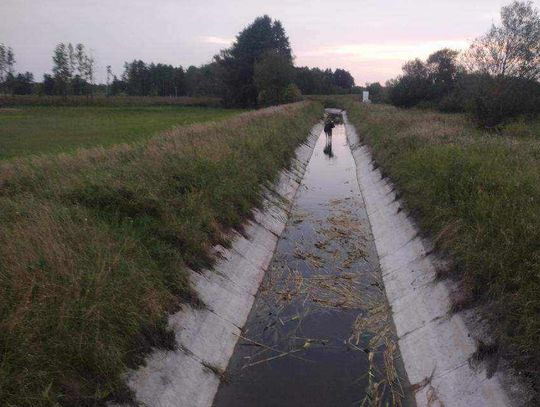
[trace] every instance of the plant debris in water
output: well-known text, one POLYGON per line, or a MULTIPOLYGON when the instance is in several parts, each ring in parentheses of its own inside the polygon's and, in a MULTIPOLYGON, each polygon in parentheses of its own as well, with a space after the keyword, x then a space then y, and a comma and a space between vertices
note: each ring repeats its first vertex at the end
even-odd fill
POLYGON ((245 358, 242 370, 287 357, 299 359, 315 365, 311 368, 316 369, 317 360, 311 360, 307 351, 315 348, 334 349, 344 345, 347 349, 367 354, 368 368, 363 378, 367 383, 364 398, 358 401, 359 406, 401 406, 404 394, 395 362, 399 355, 390 317, 389 308, 383 290, 379 269, 366 267, 368 238, 365 234, 364 228, 355 211, 354 202, 349 199, 331 200, 327 205, 331 215, 324 219, 311 219, 309 213, 297 211, 293 214, 292 223, 297 224, 309 218, 314 227, 314 242, 306 238, 295 240, 292 251, 293 263, 285 258, 275 260, 260 288, 260 294, 264 301, 264 309, 260 313, 259 329, 249 329, 241 335, 242 345, 254 347, 255 351, 245 358), (352 323, 348 336, 340 338, 320 337, 306 337, 302 332, 302 327, 307 318, 317 313, 334 313, 353 312, 352 323), (308 271, 302 271, 302 267, 295 267, 295 262, 301 262, 308 271))

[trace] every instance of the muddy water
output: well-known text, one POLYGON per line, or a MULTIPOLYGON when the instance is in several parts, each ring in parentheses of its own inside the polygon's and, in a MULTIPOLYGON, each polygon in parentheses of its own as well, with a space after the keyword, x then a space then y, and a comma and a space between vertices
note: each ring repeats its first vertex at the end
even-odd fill
POLYGON ((378 261, 361 195, 357 183, 354 164, 343 126, 339 124, 334 130, 330 149, 323 132, 320 136, 295 201, 292 215, 280 240, 271 265, 259 290, 255 302, 215 399, 214 407, 266 406, 307 406, 400 405, 405 381, 399 373, 399 358, 379 275, 378 261))

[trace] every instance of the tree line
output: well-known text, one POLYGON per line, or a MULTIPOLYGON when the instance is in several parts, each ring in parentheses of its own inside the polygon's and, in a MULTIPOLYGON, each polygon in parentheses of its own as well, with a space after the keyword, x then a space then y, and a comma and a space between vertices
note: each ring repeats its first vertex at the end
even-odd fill
POLYGON ((141 60, 135 60, 125 63, 123 72, 117 77, 108 65, 106 84, 95 85, 95 60, 82 44, 60 43, 54 48, 52 74, 45 74, 41 83, 34 83, 32 73, 27 73, 15 75, 13 67, 15 62, 13 50, 3 45, 0 49, 0 86, 5 94, 81 95, 91 95, 98 91, 111 95, 150 96, 210 96, 221 97, 227 106, 252 107, 284 103, 299 100, 302 94, 321 94, 348 93, 359 91, 351 74, 342 68, 334 70, 294 66, 289 40, 281 23, 265 15, 257 18, 236 36, 236 40, 230 48, 223 50, 209 63, 199 67, 191 66, 187 68, 158 63, 148 63, 141 60))
POLYGON ((447 112, 469 112, 481 126, 494 128, 508 119, 522 115, 537 115, 540 111, 540 17, 538 11, 531 2, 515 1, 501 9, 501 23, 497 25, 493 24, 489 31, 472 42, 468 50, 462 53, 449 49, 442 49, 430 55, 425 61, 417 59, 408 62, 402 67, 403 74, 386 84, 386 100, 395 105, 406 108, 416 106, 434 107, 447 112))
POLYGON ((186 70, 163 65, 146 64, 142 61, 135 61, 125 64, 124 72, 120 79, 115 78, 111 91, 113 94, 124 93, 131 95, 154 95, 169 96, 178 95, 201 96, 218 96, 223 98, 225 104, 231 106, 252 107, 290 102, 299 99, 302 94, 318 94, 351 93, 355 87, 354 79, 348 71, 342 69, 330 70, 294 66, 289 40, 281 23, 263 15, 239 33, 236 40, 231 47, 220 52, 211 63, 199 67, 191 66, 186 70))
POLYGON ((4 94, 30 94, 33 90, 33 74, 30 72, 20 73, 16 74, 14 68, 16 60, 14 52, 12 48, 0 43, 0 93, 4 94))
POLYGON ((334 71, 330 69, 322 70, 318 68, 298 67, 295 70, 295 79, 294 81, 303 94, 313 95, 318 94, 332 94, 349 93, 359 91, 355 85, 354 77, 347 71, 339 68, 334 71))

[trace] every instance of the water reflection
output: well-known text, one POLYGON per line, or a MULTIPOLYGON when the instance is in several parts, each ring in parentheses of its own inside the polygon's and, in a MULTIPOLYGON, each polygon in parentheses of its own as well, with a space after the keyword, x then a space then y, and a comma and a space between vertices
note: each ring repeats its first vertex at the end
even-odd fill
POLYGON ((329 157, 327 158, 333 158, 334 156, 332 148, 332 137, 331 133, 329 136, 327 133, 326 138, 326 142, 324 150, 323 148, 323 153, 329 157))

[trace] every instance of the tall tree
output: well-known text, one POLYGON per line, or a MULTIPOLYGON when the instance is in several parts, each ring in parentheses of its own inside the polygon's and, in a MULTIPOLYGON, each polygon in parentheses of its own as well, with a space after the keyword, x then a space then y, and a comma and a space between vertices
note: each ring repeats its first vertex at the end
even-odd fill
POLYGON ((42 90, 43 94, 48 95, 54 95, 55 91, 55 82, 54 78, 50 75, 48 74, 44 74, 42 86, 41 90, 42 90))
MULTIPOLYGON (((86 58, 87 58, 83 44, 80 43, 76 45, 74 57, 70 58, 71 67, 72 73, 76 70, 78 75, 82 78, 85 78, 86 72, 86 58)), ((68 45, 72 48, 71 44, 68 45)))
POLYGON ((70 62, 72 74, 76 72, 76 74, 72 81, 80 85, 77 87, 80 88, 78 92, 74 90, 74 94, 80 94, 87 93, 86 89, 87 73, 87 60, 88 58, 85 51, 84 46, 82 43, 77 44, 73 53, 72 49, 73 49, 71 42, 68 47, 70 58, 70 62))
POLYGON ((89 83, 90 93, 93 98, 93 87, 94 83, 95 67, 95 61, 92 55, 87 55, 85 61, 85 80, 89 83))
POLYGON ((333 84, 338 87, 344 89, 348 91, 350 91, 355 84, 353 76, 347 71, 343 69, 336 69, 336 70, 333 75, 333 84))
POLYGON ((232 47, 223 51, 215 57, 217 63, 222 67, 224 84, 226 89, 225 100, 226 104, 246 107, 253 107, 257 105, 258 90, 254 83, 254 67, 256 62, 268 52, 274 52, 292 63, 292 54, 288 38, 280 22, 272 20, 268 15, 256 18, 254 22, 239 33, 232 47))
POLYGON ((354 85, 354 79, 350 73, 343 69, 338 69, 334 72, 330 69, 321 70, 320 68, 297 67, 299 68, 295 68, 295 83, 301 90, 302 94, 329 94, 351 92, 354 85))
POLYGON ((55 80, 55 87, 58 93, 67 96, 69 89, 72 71, 71 68, 71 62, 68 47, 63 43, 59 43, 56 47, 54 51, 53 58, 53 72, 55 80))
POLYGON ((389 83, 389 97, 391 102, 395 105, 405 107, 410 107, 415 105, 420 102, 432 100, 433 96, 433 86, 429 74, 428 66, 424 62, 417 58, 404 64, 402 68, 404 74, 389 83))
POLYGON ((285 98, 287 87, 293 83, 294 68, 290 60, 284 56, 274 51, 269 51, 254 63, 254 83, 258 92, 258 104, 263 105, 275 105, 288 102, 285 98))
POLYGON ((495 76, 510 76, 527 79, 540 79, 540 17, 538 11, 531 2, 515 1, 501 9, 501 25, 493 25, 488 33, 474 41, 465 56, 465 60, 470 70, 495 76))
MULTIPOLYGON (((76 75, 77 65, 77 55, 75 49, 75 48, 72 43, 68 43, 66 46, 67 48, 67 52, 68 66, 70 77, 72 77, 76 75)), ((82 44, 77 44, 79 45, 81 50, 83 49, 82 44)))
POLYGON ((457 61, 460 52, 446 48, 435 52, 428 57, 426 64, 429 77, 433 86, 433 95, 435 99, 439 99, 450 93, 455 87, 459 74, 464 72, 464 70, 457 61))
POLYGON ((185 73, 185 93, 191 96, 217 96, 222 97, 224 94, 223 84, 221 79, 223 76, 221 66, 214 62, 213 63, 207 64, 200 67, 190 66, 185 73))
POLYGON ((20 73, 14 78, 12 92, 16 95, 27 95, 32 94, 33 90, 33 74, 30 72, 26 72, 23 74, 20 73))
POLYGON ((9 84, 12 80, 14 76, 14 71, 15 57, 12 48, 0 43, 0 86, 3 90, 4 94, 9 89, 9 84))
POLYGON ((92 92, 92 87, 94 79, 94 58, 86 52, 84 45, 80 43, 73 46, 73 43, 59 43, 54 50, 53 59, 53 70, 56 92, 65 96, 69 93, 80 94, 88 94, 92 92))
POLYGON ((140 60, 135 60, 130 63, 126 62, 124 65, 124 72, 122 78, 125 83, 126 92, 130 95, 146 96, 150 95, 165 96, 175 96, 184 94, 184 72, 182 67, 173 67, 172 65, 158 64, 151 63, 147 64, 140 60))
POLYGON ((112 68, 111 65, 107 65, 106 68, 106 84, 107 88, 106 93, 108 97, 110 94, 110 88, 111 80, 112 80, 114 76, 112 72, 112 68))
POLYGON ((454 82, 458 74, 461 69, 457 61, 459 55, 458 51, 445 48, 431 54, 426 61, 429 74, 433 81, 433 82, 438 83, 450 84, 454 82))
POLYGON ((369 92, 369 96, 371 101, 376 103, 378 102, 382 102, 384 98, 384 89, 382 85, 378 82, 374 82, 376 83, 366 83, 366 85, 365 89, 369 92))
POLYGON ((407 62, 402 66, 402 70, 404 74, 404 76, 417 79, 428 79, 428 69, 426 64, 421 60, 417 58, 407 62))

